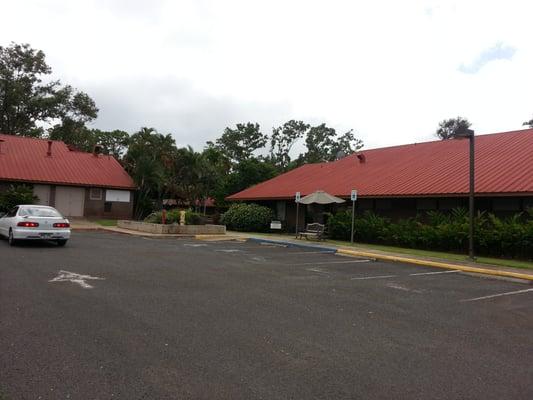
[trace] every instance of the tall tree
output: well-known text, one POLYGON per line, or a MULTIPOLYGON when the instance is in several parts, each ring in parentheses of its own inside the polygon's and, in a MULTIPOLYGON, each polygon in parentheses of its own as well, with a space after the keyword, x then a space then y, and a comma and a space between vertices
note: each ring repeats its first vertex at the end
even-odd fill
POLYGON ((130 138, 127 152, 124 158, 124 164, 127 170, 133 178, 139 189, 137 195, 135 214, 135 218, 141 218, 153 210, 160 207, 163 198, 170 190, 176 153, 175 141, 170 134, 165 135, 158 133, 154 128, 142 128, 139 132, 133 134, 130 138))
POLYGON ((268 140, 267 136, 261 133, 259 124, 249 122, 245 124, 237 124, 235 129, 227 127, 221 137, 217 139, 215 143, 207 142, 208 146, 217 148, 230 160, 235 163, 252 158, 255 151, 264 147, 268 140))
POLYGON ((533 118, 531 119, 530 120, 523 123, 523 126, 530 126, 528 127, 533 128, 533 118))
POLYGON ((256 184, 272 178, 277 175, 277 171, 274 165, 266 161, 255 158, 250 158, 237 164, 231 172, 218 182, 213 196, 218 206, 222 206, 226 204, 225 199, 227 196, 245 189, 256 184))
POLYGON ((290 153, 295 143, 306 135, 311 125, 304 123, 303 121, 289 120, 281 126, 273 129, 273 132, 270 141, 271 148, 270 153, 270 157, 273 163, 282 171, 286 171, 291 163, 291 158, 290 153))
POLYGON ((29 44, 17 44, 13 43, 7 47, 0 46, 0 132, 11 134, 34 136, 41 136, 44 132, 43 126, 58 120, 64 122, 69 120, 83 124, 97 117, 98 110, 94 102, 87 94, 77 91, 70 86, 63 86, 59 80, 49 80, 48 76, 52 71, 45 60, 45 55, 42 51, 31 48, 29 44), (43 78, 48 78, 45 83, 43 78))
POLYGON ((437 137, 438 137, 442 140, 452 139, 459 135, 463 134, 466 130, 470 128, 471 124, 466 118, 458 117, 456 118, 446 119, 440 122, 438 128, 435 133, 437 137))
POLYGON ((311 127, 307 133, 305 142, 307 149, 306 153, 301 156, 299 162, 312 163, 330 161, 334 161, 340 153, 347 155, 363 147, 362 140, 355 138, 352 129, 338 137, 335 129, 327 126, 324 123, 317 126, 311 127))

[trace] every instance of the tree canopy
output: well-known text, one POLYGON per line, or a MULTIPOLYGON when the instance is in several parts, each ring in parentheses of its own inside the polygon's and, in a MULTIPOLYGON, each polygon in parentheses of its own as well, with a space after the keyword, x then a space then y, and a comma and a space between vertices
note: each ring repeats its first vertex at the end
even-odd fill
POLYGON ((77 123, 84 124, 96 118, 98 111, 94 101, 85 93, 74 89, 68 85, 62 85, 59 80, 50 80, 49 76, 52 72, 51 67, 46 63, 44 51, 32 49, 29 44, 12 44, 6 47, 0 46, 0 131, 4 133, 40 137, 44 132, 44 127, 56 121, 60 123, 77 123))
POLYGON ((249 122, 245 124, 237 124, 235 128, 226 127, 221 137, 217 139, 215 143, 209 142, 207 144, 220 150, 227 158, 233 162, 240 162, 248 159, 252 157, 256 151, 264 147, 269 137, 261 133, 259 124, 249 122))
POLYGON ((457 117, 455 118, 446 119, 440 122, 438 128, 434 134, 442 140, 453 139, 459 135, 464 134, 466 130, 470 129, 471 123, 465 118, 457 117))
POLYGON ((533 118, 528 121, 525 121, 523 124, 523 126, 530 126, 528 127, 533 128, 533 118))

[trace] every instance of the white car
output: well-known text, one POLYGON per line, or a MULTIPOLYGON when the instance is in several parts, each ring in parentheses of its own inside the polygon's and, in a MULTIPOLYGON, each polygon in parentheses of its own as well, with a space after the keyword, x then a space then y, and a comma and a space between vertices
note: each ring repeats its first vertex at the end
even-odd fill
POLYGON ((54 241, 60 246, 64 246, 70 237, 71 232, 69 220, 65 218, 54 208, 46 206, 32 205, 18 205, 7 213, 0 217, 0 236, 6 236, 10 245, 14 245, 19 240, 49 240, 54 241))

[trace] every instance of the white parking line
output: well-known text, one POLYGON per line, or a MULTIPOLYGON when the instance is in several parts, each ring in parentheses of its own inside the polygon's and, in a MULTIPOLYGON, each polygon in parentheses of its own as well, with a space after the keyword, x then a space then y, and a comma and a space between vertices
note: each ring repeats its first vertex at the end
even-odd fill
POLYGON ((329 275, 329 272, 324 271, 318 268, 308 268, 307 271, 308 271, 324 274, 329 275))
POLYGON ((533 291, 533 288, 529 289, 526 289, 517 291, 501 293, 499 294, 490 295, 476 298, 466 299, 461 300, 461 302, 468 302, 482 300, 511 295, 519 294, 528 292, 533 291))
POLYGON ((361 260, 340 261, 322 262, 318 261, 314 262, 298 263, 291 263, 286 265, 289 265, 297 266, 300 265, 316 265, 337 264, 358 263, 362 263, 369 262, 372 260, 364 259, 359 259, 361 260))
POLYGON ((378 279, 384 279, 386 278, 397 277, 397 275, 383 275, 381 276, 360 277, 356 277, 350 279, 352 280, 361 280, 378 279))
POLYGON ((417 273, 409 274, 409 276, 413 276, 428 275, 445 274, 450 273, 454 273, 461 272, 458 270, 450 270, 448 271, 431 272, 421 273, 417 273))

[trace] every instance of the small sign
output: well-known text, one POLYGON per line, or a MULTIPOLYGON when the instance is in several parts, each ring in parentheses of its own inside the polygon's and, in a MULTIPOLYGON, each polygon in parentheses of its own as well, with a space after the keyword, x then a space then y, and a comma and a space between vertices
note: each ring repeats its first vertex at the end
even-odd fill
POLYGON ((301 197, 301 192, 296 192, 295 197, 295 201, 298 202, 300 201, 301 197))
POLYGON ((272 220, 270 225, 270 229, 275 230, 280 230, 282 229, 282 225, 281 221, 272 220))
POLYGON ((357 190, 352 190, 351 193, 351 201, 356 201, 357 199, 357 190))

